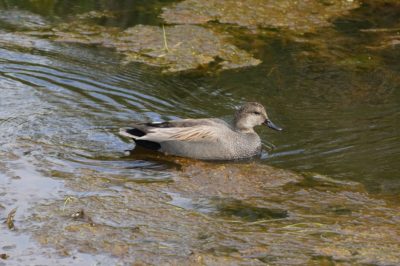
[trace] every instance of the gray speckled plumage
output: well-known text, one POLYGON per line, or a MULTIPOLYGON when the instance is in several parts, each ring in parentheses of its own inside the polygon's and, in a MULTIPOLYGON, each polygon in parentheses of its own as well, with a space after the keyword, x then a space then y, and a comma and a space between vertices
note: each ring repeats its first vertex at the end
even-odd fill
POLYGON ((139 123, 135 124, 130 128, 120 128, 120 135, 131 138, 135 140, 136 144, 148 148, 168 154, 185 157, 207 160, 231 160, 251 157, 261 153, 261 140, 253 128, 258 125, 264 124, 276 130, 282 130, 269 120, 264 107, 260 104, 256 102, 248 102, 236 111, 234 120, 232 126, 221 119, 214 118, 198 119, 188 119, 176 120, 160 123, 139 123))

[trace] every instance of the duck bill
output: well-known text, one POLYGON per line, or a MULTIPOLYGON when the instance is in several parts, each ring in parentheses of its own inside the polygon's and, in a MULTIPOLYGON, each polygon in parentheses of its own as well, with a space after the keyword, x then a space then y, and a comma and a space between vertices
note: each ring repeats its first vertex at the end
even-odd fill
POLYGON ((268 126, 270 128, 278 131, 282 131, 282 128, 281 128, 276 125, 271 121, 267 119, 264 121, 264 124, 268 126))

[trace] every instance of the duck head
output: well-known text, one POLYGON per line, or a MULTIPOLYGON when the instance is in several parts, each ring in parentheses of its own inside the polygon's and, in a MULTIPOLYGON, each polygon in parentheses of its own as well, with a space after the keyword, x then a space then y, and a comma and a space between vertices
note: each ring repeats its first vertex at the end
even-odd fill
POLYGON ((235 129, 246 132, 246 131, 251 132, 255 126, 264 124, 270 128, 279 131, 283 129, 274 124, 269 118, 263 105, 259 103, 255 102, 248 102, 242 106, 236 111, 235 116, 234 123, 235 129))

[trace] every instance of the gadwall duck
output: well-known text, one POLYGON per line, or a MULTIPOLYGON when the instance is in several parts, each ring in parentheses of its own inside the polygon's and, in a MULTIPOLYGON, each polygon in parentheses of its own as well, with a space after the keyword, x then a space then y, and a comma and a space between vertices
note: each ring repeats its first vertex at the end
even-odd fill
POLYGON ((232 160, 252 157, 261 153, 261 142, 260 138, 253 128, 259 125, 264 124, 273 129, 279 131, 283 129, 273 124, 267 115, 264 106, 256 102, 250 102, 245 104, 236 111, 232 126, 225 121, 216 118, 194 119, 186 119, 152 123, 136 123, 130 128, 120 128, 120 135, 133 139, 136 144, 145 148, 159 151, 167 154, 205 160, 232 160))

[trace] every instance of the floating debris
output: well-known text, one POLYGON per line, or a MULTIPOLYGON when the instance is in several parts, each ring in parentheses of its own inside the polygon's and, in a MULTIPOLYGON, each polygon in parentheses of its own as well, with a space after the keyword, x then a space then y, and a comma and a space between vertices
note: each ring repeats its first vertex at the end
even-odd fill
POLYGON ((15 230, 14 219, 17 209, 18 208, 15 208, 11 211, 10 212, 7 217, 6 223, 9 229, 11 230, 15 230))
POLYGON ((0 253, 0 258, 4 260, 8 259, 9 257, 10 256, 4 253, 2 253, 1 255, 0 253))
POLYGON ((64 211, 67 205, 67 204, 71 203, 75 200, 77 200, 77 198, 72 196, 67 196, 64 201, 64 202, 63 206, 62 211, 64 211))
POLYGON ((92 217, 87 216, 85 213, 83 209, 80 210, 71 214, 70 217, 75 220, 79 220, 89 224, 91 226, 95 226, 95 224, 91 218, 92 217))
POLYGON ((80 219, 84 217, 84 212, 85 211, 81 210, 76 212, 72 214, 71 213, 71 218, 76 219, 74 220, 80 219))

